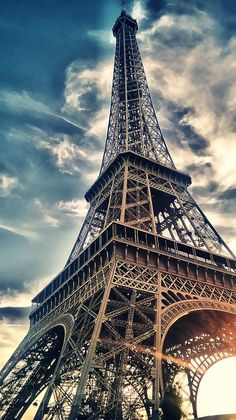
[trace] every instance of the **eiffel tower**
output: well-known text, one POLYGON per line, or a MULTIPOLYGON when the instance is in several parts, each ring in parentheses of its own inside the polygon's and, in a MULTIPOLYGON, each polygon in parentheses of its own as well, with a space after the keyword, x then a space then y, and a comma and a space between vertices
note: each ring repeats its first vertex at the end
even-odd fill
POLYGON ((154 111, 136 38, 137 22, 123 9, 113 27, 116 44, 110 114, 105 149, 99 177, 84 196, 91 205, 64 269, 33 299, 29 331, 1 372, 0 405, 0 419, 21 419, 31 404, 38 405, 34 419, 104 419, 131 420, 160 418, 160 407, 168 385, 178 383, 188 411, 185 418, 197 418, 197 394, 200 382, 206 371, 217 361, 236 354, 235 330, 236 310, 236 266, 233 254, 203 213, 188 191, 191 181, 190 176, 176 169, 165 142, 154 111))

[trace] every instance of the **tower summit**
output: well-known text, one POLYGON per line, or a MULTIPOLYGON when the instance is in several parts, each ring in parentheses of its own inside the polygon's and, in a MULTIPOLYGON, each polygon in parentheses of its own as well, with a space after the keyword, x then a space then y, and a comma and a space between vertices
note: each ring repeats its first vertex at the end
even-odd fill
POLYGON ((123 9, 113 27, 116 44, 110 114, 105 149, 99 177, 86 193, 85 197, 90 206, 84 222, 64 269, 33 298, 29 332, 0 373, 0 417, 7 420, 21 419, 27 409, 44 390, 43 396, 34 419, 55 419, 154 420, 159 418, 161 404, 168 384, 173 384, 177 375, 184 377, 183 386, 187 385, 188 419, 197 417, 196 402, 199 384, 206 370, 215 362, 236 353, 235 335, 236 303, 236 265, 233 254, 194 200, 188 190, 191 183, 190 176, 176 169, 166 145, 154 111, 136 38, 138 23, 123 9))

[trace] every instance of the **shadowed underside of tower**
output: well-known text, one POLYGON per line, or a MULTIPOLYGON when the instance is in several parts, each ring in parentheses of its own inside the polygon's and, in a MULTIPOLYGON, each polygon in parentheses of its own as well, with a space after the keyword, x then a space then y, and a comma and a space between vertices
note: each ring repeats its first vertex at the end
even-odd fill
POLYGON ((89 210, 65 267, 33 300, 29 332, 1 372, 0 411, 2 419, 19 419, 38 396, 44 391, 35 419, 157 419, 160 415, 160 403, 167 385, 183 378, 182 387, 188 419, 196 417, 196 401, 199 384, 206 370, 216 361, 235 354, 236 289, 235 284, 236 267, 234 256, 187 190, 191 183, 190 176, 177 170, 167 148, 154 111, 136 39, 137 22, 123 10, 113 28, 116 44, 110 115, 105 148, 100 175, 85 196, 90 205, 89 210))

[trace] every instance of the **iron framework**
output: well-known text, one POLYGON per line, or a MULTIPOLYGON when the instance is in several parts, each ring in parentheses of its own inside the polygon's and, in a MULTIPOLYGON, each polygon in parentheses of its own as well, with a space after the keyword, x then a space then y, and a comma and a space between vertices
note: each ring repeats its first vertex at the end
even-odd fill
POLYGON ((151 99, 136 39, 137 22, 123 10, 113 28, 116 46, 110 115, 105 150, 99 177, 84 196, 91 206, 64 269, 34 298, 28 334, 2 370, 0 378, 0 417, 7 420, 20 419, 36 398, 41 398, 34 420, 55 419, 154 420, 160 418, 160 404, 167 384, 177 382, 183 376, 182 391, 186 397, 185 406, 189 409, 185 417, 189 419, 197 416, 196 402, 199 385, 206 370, 218 360, 235 355, 236 289, 236 264, 233 254, 194 200, 188 190, 191 183, 190 176, 177 170, 170 156, 158 123, 151 99))

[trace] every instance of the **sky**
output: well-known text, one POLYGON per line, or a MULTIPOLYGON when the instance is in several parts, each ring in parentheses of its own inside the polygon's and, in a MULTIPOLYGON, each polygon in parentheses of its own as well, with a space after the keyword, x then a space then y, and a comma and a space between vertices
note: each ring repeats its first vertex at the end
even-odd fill
MULTIPOLYGON (((105 140, 109 111, 115 41, 110 30, 120 11, 120 0, 39 0, 0 0, 0 47, 1 51, 0 86, 0 342, 1 349, 0 366, 5 362, 27 329, 27 315, 31 299, 64 265, 76 238, 87 209, 83 196, 98 174, 105 140)), ((232 0, 130 0, 126 7, 139 22, 138 40, 153 101, 161 128, 177 168, 190 174, 193 181, 191 192, 210 220, 234 252, 236 252, 236 175, 235 171, 236 91, 235 79, 236 69, 236 2, 232 0)))

